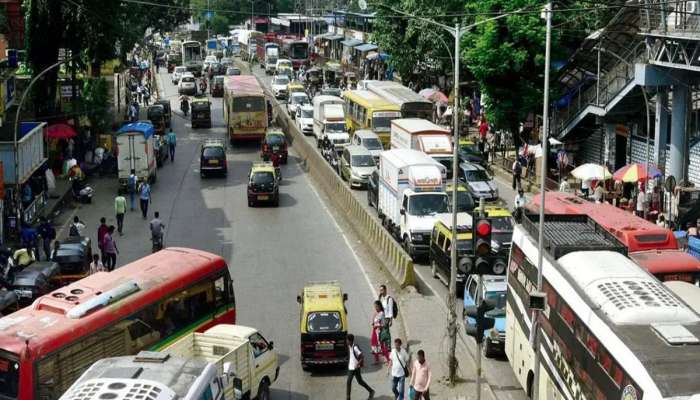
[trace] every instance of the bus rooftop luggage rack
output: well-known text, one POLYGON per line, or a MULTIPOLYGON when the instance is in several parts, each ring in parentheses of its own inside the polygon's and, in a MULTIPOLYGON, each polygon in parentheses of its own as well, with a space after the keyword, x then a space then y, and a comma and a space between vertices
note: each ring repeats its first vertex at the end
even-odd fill
MULTIPOLYGON (((545 215, 544 238, 544 249, 556 259, 574 251, 615 251, 627 256, 627 248, 616 238, 593 220, 585 215, 545 215)), ((537 242, 539 235, 539 216, 535 214, 525 214, 521 224, 537 242)))

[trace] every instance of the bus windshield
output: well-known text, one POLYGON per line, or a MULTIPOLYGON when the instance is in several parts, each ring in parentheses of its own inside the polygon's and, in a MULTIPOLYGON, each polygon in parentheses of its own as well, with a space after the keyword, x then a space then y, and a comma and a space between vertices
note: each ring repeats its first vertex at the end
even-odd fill
POLYGON ((400 117, 400 113, 396 112, 374 112, 372 120, 372 126, 375 131, 390 131, 391 125, 391 120, 395 119, 400 117))
POLYGON ((265 102, 263 97, 245 96, 247 97, 240 97, 234 98, 233 103, 232 112, 254 112, 265 111, 265 102))
POLYGON ((443 193, 436 193, 432 194, 423 194, 410 197, 408 211, 412 215, 419 216, 423 216, 440 213, 447 213, 449 206, 447 196, 443 193))
POLYGON ((292 45, 290 49, 291 57, 291 58, 296 59, 306 59, 308 56, 308 50, 306 45, 304 44, 298 44, 296 45, 292 45))
POLYGON ((17 398, 19 386, 19 363, 3 356, 0 356, 0 398, 17 398))

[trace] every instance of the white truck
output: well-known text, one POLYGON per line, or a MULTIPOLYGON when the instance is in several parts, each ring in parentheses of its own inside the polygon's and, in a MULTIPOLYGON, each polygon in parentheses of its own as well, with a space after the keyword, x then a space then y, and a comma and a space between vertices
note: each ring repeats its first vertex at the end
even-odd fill
POLYGON ((446 168, 446 174, 445 178, 451 178, 452 174, 453 158, 453 152, 452 135, 450 131, 427 120, 415 118, 402 118, 392 120, 390 142, 392 149, 411 149, 421 151, 436 160, 446 168))
POLYGON ((264 54, 265 54, 264 66, 266 74, 271 74, 275 73, 277 60, 279 59, 279 45, 275 43, 267 43, 263 46, 265 46, 265 50, 264 54))
POLYGON ((169 399, 188 400, 230 400, 248 398, 269 399, 269 385, 278 375, 277 355, 272 348, 272 342, 268 342, 253 328, 235 325, 218 325, 203 333, 191 333, 158 352, 142 351, 136 355, 103 359, 93 364, 62 396, 59 400, 91 400, 128 398, 130 393, 139 392, 144 399, 163 400, 169 399), (257 387, 257 392, 251 394, 251 387, 257 387))
POLYGON ((342 153, 343 149, 350 143, 350 138, 345 120, 344 106, 344 102, 340 97, 325 95, 320 95, 313 98, 314 116, 313 131, 317 141, 317 146, 319 146, 322 139, 327 136, 339 153, 342 153))
POLYGON ((270 399, 270 385, 277 379, 279 372, 278 356, 274 348, 273 342, 267 340, 254 328, 239 325, 219 324, 202 333, 191 333, 172 344, 162 350, 174 356, 205 361, 215 365, 220 376, 225 376, 229 378, 229 385, 224 387, 224 396, 226 400, 231 399, 247 398, 270 399), (239 379, 234 386, 234 377, 239 379))
POLYGON ((129 177, 133 171, 139 181, 147 181, 154 183, 157 177, 157 163, 154 150, 156 145, 154 136, 155 132, 153 125, 147 122, 136 122, 127 124, 121 127, 116 135, 117 149, 118 178, 120 187, 125 188, 129 177))
POLYGON ((411 257, 428 255, 431 232, 438 218, 449 216, 449 201, 444 189, 443 176, 444 167, 430 157, 420 151, 408 149, 392 149, 381 153, 380 158, 378 194, 378 214, 384 224, 402 244, 411 257))
POLYGON ((202 47, 200 42, 192 40, 183 42, 181 47, 182 51, 182 63, 190 73, 191 71, 195 77, 201 76, 204 58, 202 54, 202 47))

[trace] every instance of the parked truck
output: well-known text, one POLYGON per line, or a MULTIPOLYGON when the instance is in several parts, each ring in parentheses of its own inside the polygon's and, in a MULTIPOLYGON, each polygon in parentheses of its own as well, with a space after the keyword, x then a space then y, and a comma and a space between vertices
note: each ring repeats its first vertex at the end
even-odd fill
POLYGON ((378 190, 378 214, 383 223, 403 245, 411 257, 423 256, 428 254, 431 233, 437 219, 449 216, 449 204, 448 197, 444 190, 443 173, 445 167, 440 164, 422 152, 409 149, 392 149, 381 153, 378 190))
POLYGON ((251 398, 270 399, 270 385, 277 379, 279 372, 278 356, 274 348, 273 342, 267 340, 254 328, 239 325, 219 324, 202 333, 191 333, 161 350, 175 357, 204 361, 215 365, 219 376, 224 376, 230 378, 228 384, 223 389, 225 399, 251 398), (234 388, 233 381, 234 376, 240 380, 239 388, 234 388))
POLYGON ((264 45, 264 66, 266 74, 272 74, 275 72, 277 60, 279 59, 279 45, 276 43, 271 43, 269 42, 264 45))
POLYGON ((325 95, 320 95, 313 98, 314 114, 313 113, 314 122, 313 131, 317 141, 317 146, 319 146, 322 139, 326 136, 332 142, 336 150, 341 153, 345 147, 350 143, 350 139, 345 120, 344 106, 344 102, 340 97, 325 95))
POLYGON ((391 121, 391 134, 390 143, 392 149, 411 149, 421 151, 436 160, 446 168, 446 178, 452 177, 453 155, 452 135, 450 131, 427 120, 416 118, 400 118, 391 121))
POLYGON ((24 183, 46 160, 44 149, 44 139, 46 135, 47 126, 45 122, 22 122, 19 127, 17 149, 17 153, 15 153, 14 146, 13 135, 2 135, 0 143, 0 160, 2 163, 4 184, 17 184, 17 178, 19 178, 19 183, 24 183))
POLYGON ((156 145, 154 136, 155 130, 152 124, 145 122, 128 123, 120 128, 116 135, 117 149, 118 176, 120 187, 125 188, 129 177, 133 171, 139 181, 147 181, 154 183, 157 177, 156 172, 157 167, 155 153, 154 149, 156 145))

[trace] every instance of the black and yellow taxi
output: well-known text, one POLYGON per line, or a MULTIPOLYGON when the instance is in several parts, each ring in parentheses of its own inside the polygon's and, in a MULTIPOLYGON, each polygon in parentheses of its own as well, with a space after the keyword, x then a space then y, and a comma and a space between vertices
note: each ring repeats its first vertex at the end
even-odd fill
POLYGON ((471 268, 473 261, 472 227, 472 217, 467 213, 457 213, 457 239, 453 240, 452 229, 452 216, 442 216, 438 218, 431 233, 429 252, 429 258, 433 277, 440 279, 447 284, 450 278, 451 262, 451 247, 456 241, 458 262, 457 263, 457 294, 463 293, 464 286, 471 268))
MULTIPOLYGON (((468 189, 464 183, 458 183, 457 188, 457 198, 456 204, 457 212, 460 213, 466 212, 467 213, 471 213, 475 206, 474 200, 469 193, 468 189)), ((453 191, 454 186, 452 182, 451 182, 446 185, 446 190, 445 190, 448 195, 448 200, 452 208, 453 204, 453 191)))
MULTIPOLYGON (((502 255, 507 259, 511 245, 515 222, 511 213, 507 208, 501 205, 486 205, 485 210, 487 217, 491 220, 492 226, 491 237, 493 250, 502 255)), ((480 208, 478 204, 474 211, 475 213, 480 212, 480 208)))
POLYGON ((346 306, 347 294, 343 292, 341 287, 337 281, 326 281, 324 282, 309 282, 304 288, 301 294, 297 297, 297 301, 300 305, 300 334, 301 364, 303 369, 307 369, 312 366, 346 366, 348 362, 348 348, 346 342, 348 330, 348 322, 346 306))
POLYGON ((227 161, 225 143, 221 140, 215 140, 211 139, 204 142, 201 147, 200 162, 200 176, 203 178, 212 174, 218 174, 222 176, 227 176, 227 161))
POLYGON ((483 155, 479 150, 477 144, 473 141, 467 138, 460 138, 459 142, 458 151, 458 155, 460 163, 467 162, 477 164, 484 166, 485 162, 483 155))
POLYGON ((279 158, 280 163, 286 164, 288 160, 288 147, 285 135, 282 130, 274 128, 270 128, 266 132, 262 142, 261 156, 264 160, 268 160, 272 159, 272 154, 276 154, 279 158))
POLYGON ((275 166, 270 162, 261 162, 259 163, 254 163, 250 171, 247 192, 248 206, 251 207, 255 206, 262 202, 275 206, 279 206, 279 181, 277 178, 275 166))

